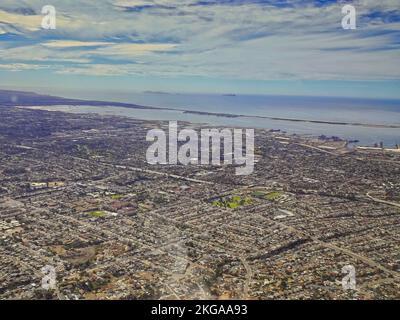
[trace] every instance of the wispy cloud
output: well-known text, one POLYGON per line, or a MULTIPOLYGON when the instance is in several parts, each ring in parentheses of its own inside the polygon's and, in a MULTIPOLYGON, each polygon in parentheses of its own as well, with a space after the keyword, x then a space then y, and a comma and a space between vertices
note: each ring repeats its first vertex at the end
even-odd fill
POLYGON ((4 70, 16 72, 20 71, 29 70, 36 70, 48 68, 50 66, 41 65, 29 64, 14 63, 10 64, 0 64, 0 70, 4 70))

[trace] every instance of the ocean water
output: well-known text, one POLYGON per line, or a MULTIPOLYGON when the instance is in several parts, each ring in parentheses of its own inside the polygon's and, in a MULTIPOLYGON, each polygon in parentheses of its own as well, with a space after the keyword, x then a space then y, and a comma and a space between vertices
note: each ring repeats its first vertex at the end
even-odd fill
POLYGON ((251 95, 225 95, 191 94, 141 93, 87 93, 75 94, 71 97, 78 98, 134 103, 140 105, 196 111, 242 115, 244 117, 234 118, 184 113, 180 111, 165 110, 146 110, 110 107, 92 107, 82 106, 72 107, 66 106, 50 107, 61 111, 76 112, 93 112, 103 114, 113 114, 147 120, 170 120, 185 121, 230 127, 243 127, 273 129, 279 129, 290 134, 300 134, 314 136, 324 135, 331 136, 336 136, 349 140, 360 140, 359 145, 372 145, 381 141, 388 147, 400 143, 400 129, 345 125, 288 121, 246 117, 247 116, 261 116, 291 119, 313 120, 382 125, 395 125, 400 126, 400 100, 383 100, 319 97, 273 96, 251 95))

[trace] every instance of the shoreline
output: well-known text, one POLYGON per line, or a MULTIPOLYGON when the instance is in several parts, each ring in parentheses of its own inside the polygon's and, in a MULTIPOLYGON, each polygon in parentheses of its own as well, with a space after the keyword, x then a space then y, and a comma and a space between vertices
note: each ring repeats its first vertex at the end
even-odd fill
POLYGON ((200 111, 189 110, 185 109, 173 108, 147 107, 149 106, 130 105, 106 104, 102 105, 96 104, 66 104, 61 104, 37 105, 16 105, 12 107, 35 109, 41 110, 39 109, 41 108, 62 106, 77 107, 81 106, 84 107, 114 107, 130 109, 137 109, 153 111, 159 110, 166 111, 174 111, 181 112, 185 114, 191 114, 207 116, 211 116, 229 118, 242 118, 265 119, 276 121, 303 122, 304 123, 327 124, 331 125, 354 126, 358 126, 370 128, 400 129, 400 125, 392 124, 375 124, 351 122, 332 121, 322 120, 302 119, 288 118, 272 117, 268 116, 248 115, 241 114, 219 113, 200 111))
POLYGON ((354 126, 358 126, 378 128, 400 129, 400 125, 395 125, 373 124, 362 123, 346 122, 342 122, 319 120, 301 119, 289 118, 285 118, 265 116, 249 115, 239 115, 223 113, 216 113, 208 112, 194 111, 179 109, 168 109, 173 110, 181 111, 185 113, 197 114, 202 115, 207 115, 220 117, 237 118, 253 118, 266 119, 278 121, 285 121, 298 122, 309 123, 328 124, 337 125, 354 126))
POLYGON ((37 94, 33 92, 29 92, 5 90, 0 90, 0 106, 9 107, 30 107, 81 106, 104 107, 115 107, 131 109, 172 111, 181 112, 184 114, 189 114, 230 118, 266 119, 276 121, 283 121, 333 125, 350 126, 355 126, 371 128, 400 129, 400 124, 382 124, 366 123, 339 121, 304 119, 289 118, 272 116, 252 115, 225 113, 202 111, 183 109, 185 108, 157 107, 140 105, 132 103, 127 103, 108 101, 73 99, 55 96, 37 94))
MULTIPOLYGON (((85 110, 74 110, 76 112, 64 110, 57 110, 56 107, 73 107, 77 108, 81 106, 84 107, 100 107, 98 106, 74 105, 52 105, 48 106, 15 106, 15 108, 53 112, 72 113, 84 115, 91 114, 103 115, 98 112, 85 112, 85 110)), ((247 118, 265 118, 280 121, 288 121, 309 123, 332 124, 337 124, 325 121, 293 119, 275 118, 256 116, 235 115, 229 118, 249 117, 247 118)), ((375 148, 371 145, 363 144, 357 144, 358 142, 354 142, 348 138, 338 138, 346 144, 346 148, 352 145, 357 149, 364 150, 370 149, 373 150, 377 149, 382 150, 398 150, 394 148, 375 148)), ((308 139, 310 138, 315 139, 319 137, 317 134, 313 135, 302 133, 304 134, 293 132, 294 133, 289 133, 282 129, 272 131, 273 129, 265 127, 267 128, 258 128, 261 130, 265 130, 278 133, 284 136, 288 136, 294 135, 308 139)), ((173 120, 161 119, 144 119, 139 116, 135 117, 125 115, 113 114, 107 114, 104 116, 114 117, 131 118, 144 121, 168 122, 173 120)), ((212 124, 205 122, 196 122, 184 120, 177 120, 188 125, 202 125, 207 127, 212 124)), ((199 113, 202 115, 216 116, 215 113, 190 111, 186 113, 193 113, 195 114, 199 113)), ((244 128, 253 128, 245 125, 240 125, 236 127, 244 128)), ((378 125, 376 126, 372 125, 369 127, 382 128, 378 125)), ((160 108, 163 110, 172 110, 170 109, 160 108)), ((174 109, 173 111, 183 111, 174 109)), ((329 142, 329 136, 328 138, 327 142, 329 142)))

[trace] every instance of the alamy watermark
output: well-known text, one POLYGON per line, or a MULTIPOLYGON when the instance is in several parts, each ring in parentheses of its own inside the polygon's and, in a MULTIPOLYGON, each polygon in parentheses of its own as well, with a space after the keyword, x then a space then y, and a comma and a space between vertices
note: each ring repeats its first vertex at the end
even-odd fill
POLYGON ((42 8, 41 12, 44 17, 42 18, 41 27, 46 30, 55 30, 56 28, 56 10, 54 6, 50 5, 47 5, 42 8))
POLYGON ((154 143, 147 149, 146 156, 147 162, 152 165, 159 164, 166 164, 175 165, 179 163, 183 165, 195 164, 208 165, 234 164, 236 167, 236 175, 249 175, 253 173, 254 169, 254 129, 201 129, 200 138, 197 132, 192 129, 184 129, 178 132, 178 123, 172 120, 169 124, 169 128, 168 135, 163 129, 155 129, 151 130, 147 133, 146 140, 154 143), (210 150, 210 141, 211 143, 211 153, 210 150), (245 136, 245 144, 243 141, 245 136), (220 152, 223 148, 223 153, 220 152))
POLYGON ((347 291, 348 290, 356 290, 356 270, 354 266, 352 265, 347 265, 342 268, 342 273, 345 274, 346 274, 344 278, 343 276, 342 282, 342 286, 343 290, 347 291))
POLYGON ((356 10, 354 6, 350 5, 346 5, 342 7, 342 14, 346 14, 345 15, 342 20, 342 28, 346 30, 353 30, 357 28, 356 23, 356 10))
POLYGON ((41 270, 43 274, 41 285, 42 289, 47 290, 52 290, 56 289, 56 271, 55 267, 50 265, 45 265, 41 270))

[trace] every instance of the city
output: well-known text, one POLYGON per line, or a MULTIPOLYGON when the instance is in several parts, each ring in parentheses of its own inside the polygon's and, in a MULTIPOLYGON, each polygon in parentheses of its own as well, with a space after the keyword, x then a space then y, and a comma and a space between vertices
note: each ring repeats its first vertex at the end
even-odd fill
MULTIPOLYGON (((160 121, 145 121, 110 115, 80 114, 34 110, 22 107, 0 107, 0 140, 0 254, 1 258, 0 299, 310 299, 399 299, 400 277, 399 235, 400 213, 400 152, 348 148, 345 141, 325 137, 309 138, 266 130, 255 130, 255 169, 252 175, 236 176, 234 165, 148 165, 145 158, 146 150, 150 144, 145 138, 147 131, 156 128, 167 129, 169 123, 160 121), (342 267, 354 265, 357 284, 355 290, 344 290, 342 267), (56 287, 45 290, 42 285, 45 266, 53 266, 56 276, 56 287)), ((196 124, 180 123, 181 127, 199 130, 196 124)))

